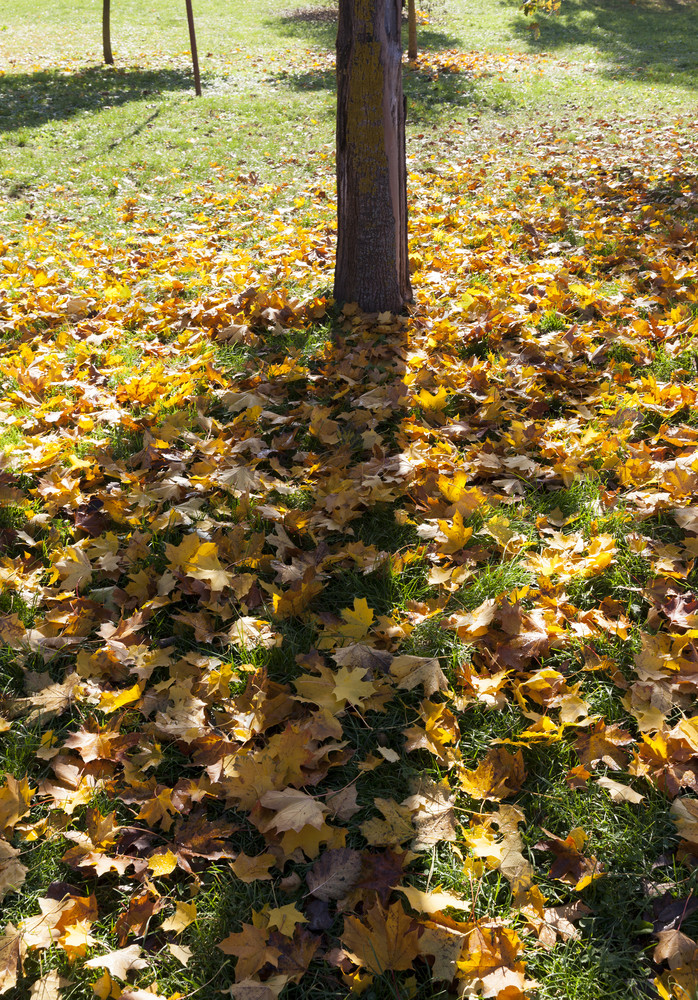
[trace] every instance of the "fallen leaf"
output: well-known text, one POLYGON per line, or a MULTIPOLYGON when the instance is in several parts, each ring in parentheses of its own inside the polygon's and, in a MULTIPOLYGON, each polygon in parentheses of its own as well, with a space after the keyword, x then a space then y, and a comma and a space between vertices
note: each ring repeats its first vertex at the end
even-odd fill
POLYGON ((231 867, 237 878, 246 883, 250 883, 259 880, 271 880, 269 869, 275 865, 276 861, 275 856, 269 853, 265 853, 252 857, 250 857, 242 853, 231 863, 231 867))
POLYGON ((346 896, 359 879, 362 865, 362 857, 360 852, 345 848, 326 851, 313 865, 306 874, 306 880, 310 894, 324 901, 342 899, 346 896))
POLYGON ((142 950, 138 945, 134 944, 127 947, 112 951, 103 956, 96 956, 84 962, 86 968, 105 968, 115 978, 125 981, 131 971, 140 971, 148 967, 148 962, 142 957, 142 950))
POLYGON ((197 916, 197 908, 195 903, 187 903, 183 901, 175 901, 175 912, 164 920, 161 926, 163 931, 168 932, 181 933, 188 926, 196 920, 197 916))
POLYGON ((419 937, 418 924, 406 914, 400 903, 394 903, 385 910, 377 902, 359 919, 348 915, 344 920, 344 929, 341 940, 345 949, 354 963, 378 975, 388 970, 398 971, 411 968, 419 952, 418 941, 419 937))

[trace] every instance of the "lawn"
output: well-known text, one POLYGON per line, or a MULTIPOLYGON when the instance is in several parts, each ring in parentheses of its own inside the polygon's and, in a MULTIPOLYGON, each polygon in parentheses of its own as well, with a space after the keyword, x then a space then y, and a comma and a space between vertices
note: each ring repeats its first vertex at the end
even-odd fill
POLYGON ((406 67, 411 266, 415 300, 405 316, 368 315, 331 299, 335 235, 333 6, 195 2, 204 96, 194 98, 183 3, 113 3, 114 68, 100 66, 99 2, 17 3, 0 14, 0 776, 0 994, 9 1000, 182 998, 444 1000, 449 996, 544 1000, 688 1000, 698 995, 698 568, 698 47, 695 3, 564 0, 559 11, 525 17, 515 2, 437 0, 421 14, 419 61, 406 67))

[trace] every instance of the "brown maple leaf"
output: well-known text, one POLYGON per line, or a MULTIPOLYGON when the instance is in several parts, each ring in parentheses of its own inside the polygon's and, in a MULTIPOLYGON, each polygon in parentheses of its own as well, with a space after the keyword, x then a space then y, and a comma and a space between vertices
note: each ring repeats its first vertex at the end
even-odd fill
POLYGON ((377 975, 389 970, 396 971, 410 969, 419 952, 419 926, 416 921, 407 915, 400 903, 394 903, 385 910, 377 901, 361 918, 347 916, 344 920, 344 929, 341 939, 345 950, 353 962, 377 975))
POLYGON ((140 734, 134 732, 122 734, 120 730, 121 718, 113 718, 104 726, 100 725, 95 719, 91 719, 82 727, 65 741, 64 747, 71 749, 75 748, 85 762, 102 761, 124 762, 127 752, 140 741, 140 734))
POLYGON ((124 946, 129 936, 143 937, 152 916, 160 911, 165 904, 165 900, 154 896, 148 891, 144 891, 130 899, 127 909, 120 914, 115 925, 115 930, 120 948, 124 946))
POLYGON ((226 954, 237 958, 235 973, 236 981, 239 982, 253 976, 268 964, 277 967, 282 951, 269 943, 269 929, 243 923, 241 932, 231 934, 216 946, 226 954))
POLYGON ((535 845, 537 849, 551 851, 556 857, 550 872, 551 877, 558 879, 574 887, 575 891, 580 891, 594 879, 603 875, 603 868, 595 857, 591 856, 587 857, 582 854, 582 849, 587 837, 582 828, 575 828, 564 840, 551 834, 548 839, 535 845))
POLYGON ((575 750, 581 762, 588 769, 598 763, 602 763, 614 770, 623 770, 627 764, 630 755, 622 748, 633 742, 631 734, 616 724, 607 726, 604 720, 599 720, 591 729, 579 735, 574 745, 575 750))
POLYGON ((323 854, 306 873, 306 881, 309 888, 310 894, 323 901, 343 899, 349 892, 360 878, 362 863, 362 856, 360 852, 347 848, 325 851, 323 854))
POLYGON ((27 951, 22 931, 8 923, 0 940, 0 993, 5 993, 16 986, 18 976, 23 970, 23 962, 27 951))

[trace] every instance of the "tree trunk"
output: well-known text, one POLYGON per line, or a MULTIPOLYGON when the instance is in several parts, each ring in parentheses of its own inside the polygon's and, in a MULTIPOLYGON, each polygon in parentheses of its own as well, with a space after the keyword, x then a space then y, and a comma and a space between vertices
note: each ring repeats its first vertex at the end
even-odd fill
POLYGON ((185 0, 189 32, 195 87, 195 92, 197 96, 201 96, 202 92, 201 88, 196 38, 194 21, 192 4, 192 0, 185 0))
POLYGON ((111 46, 110 19, 110 0, 103 0, 102 30, 103 42, 103 56, 105 64, 113 65, 114 63, 111 46))
POLYGON ((412 61, 416 60, 418 55, 417 36, 416 4, 415 0, 408 0, 408 59, 412 61))
POLYGON ((338 301, 356 301, 363 310, 399 312, 412 297, 408 259, 405 137, 405 101, 402 90, 401 45, 401 0, 340 0, 337 45, 337 169, 338 233, 334 296, 338 301))

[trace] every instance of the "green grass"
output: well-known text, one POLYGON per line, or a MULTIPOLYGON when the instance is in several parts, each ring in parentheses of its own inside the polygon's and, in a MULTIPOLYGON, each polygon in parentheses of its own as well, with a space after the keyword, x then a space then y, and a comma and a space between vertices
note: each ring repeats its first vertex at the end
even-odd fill
MULTIPOLYGON (((233 15, 212 0, 201 0, 196 9, 204 96, 193 98, 184 11, 157 1, 146 15, 135 0, 114 6, 112 32, 115 67, 101 66, 99 12, 86 0, 70 3, 61 0, 42 11, 40 25, 28 0, 14 5, 7 32, 0 32, 0 186, 8 196, 5 212, 10 221, 44 205, 61 202, 61 216, 87 228, 115 226, 124 198, 146 199, 148 212, 168 203, 185 175, 191 184, 212 180, 210 164, 222 164, 216 186, 223 190, 237 173, 256 173, 262 182, 297 184, 317 170, 306 149, 332 148, 334 74, 325 63, 333 48, 335 27, 330 6, 280 11, 270 0, 233 15), (304 69, 310 50, 319 68, 304 69)), ((570 142, 584 131, 587 110, 599 101, 594 80, 603 79, 604 107, 610 112, 649 109, 653 104, 682 108, 694 101, 698 49, 688 7, 666 10, 666 3, 646 0, 633 6, 631 18, 618 8, 588 0, 565 0, 559 14, 539 17, 540 35, 537 39, 513 0, 496 5, 484 0, 469 5, 461 1, 434 7, 434 22, 420 34, 422 50, 435 54, 450 48, 565 60, 563 70, 540 74, 510 67, 472 80, 467 74, 443 73, 434 81, 425 70, 406 71, 409 151, 420 159, 426 152, 419 130, 445 123, 468 146, 474 122, 481 142, 502 126, 543 118, 552 110, 564 115, 570 142)))

